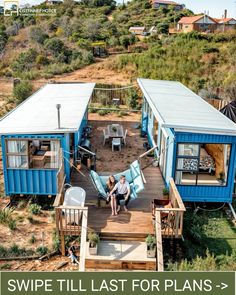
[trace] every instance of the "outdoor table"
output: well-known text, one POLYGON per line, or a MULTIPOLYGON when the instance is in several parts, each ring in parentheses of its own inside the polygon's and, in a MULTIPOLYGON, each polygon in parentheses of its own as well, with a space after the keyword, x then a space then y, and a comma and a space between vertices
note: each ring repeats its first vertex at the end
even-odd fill
POLYGON ((109 138, 122 138, 124 137, 124 133, 123 126, 119 125, 115 125, 116 131, 114 129, 114 125, 108 125, 107 128, 109 138))

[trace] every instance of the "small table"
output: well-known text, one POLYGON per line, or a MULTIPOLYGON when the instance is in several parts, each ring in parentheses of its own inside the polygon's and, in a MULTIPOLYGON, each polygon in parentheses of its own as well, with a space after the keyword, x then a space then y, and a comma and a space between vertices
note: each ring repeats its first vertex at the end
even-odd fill
POLYGON ((118 125, 113 126, 115 125, 108 125, 107 128, 109 138, 122 138, 124 137, 124 133, 123 126, 116 124, 118 125), (116 129, 116 130, 113 129, 117 128, 116 129))

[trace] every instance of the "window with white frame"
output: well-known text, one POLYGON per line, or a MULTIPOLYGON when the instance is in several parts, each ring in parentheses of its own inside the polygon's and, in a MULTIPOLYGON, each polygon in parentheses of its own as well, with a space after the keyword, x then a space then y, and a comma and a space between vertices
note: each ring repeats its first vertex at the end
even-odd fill
POLYGON ((7 140, 7 159, 8 167, 11 168, 27 168, 28 166, 28 141, 22 140, 7 140))
POLYGON ((62 161, 62 157, 60 145, 60 140, 34 139, 18 140, 20 139, 6 139, 7 168, 28 169, 59 169, 62 161))

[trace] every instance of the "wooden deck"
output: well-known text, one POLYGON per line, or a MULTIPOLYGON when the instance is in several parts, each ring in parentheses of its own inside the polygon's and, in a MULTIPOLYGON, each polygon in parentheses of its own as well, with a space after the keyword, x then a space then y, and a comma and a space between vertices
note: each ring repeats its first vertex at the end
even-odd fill
POLYGON ((103 237, 109 239, 111 233, 114 240, 116 235, 121 239, 123 235, 125 240, 130 239, 142 240, 149 234, 154 234, 154 229, 151 210, 151 201, 155 198, 162 196, 162 192, 164 185, 164 183, 159 169, 154 167, 150 167, 143 171, 146 179, 145 190, 139 194, 137 199, 129 203, 129 212, 121 211, 118 216, 111 216, 111 211, 109 205, 102 207, 97 207, 97 193, 87 172, 83 171, 85 177, 75 171, 72 174, 72 185, 83 187, 86 191, 86 205, 88 208, 88 227, 95 230, 96 232, 101 233, 103 237))

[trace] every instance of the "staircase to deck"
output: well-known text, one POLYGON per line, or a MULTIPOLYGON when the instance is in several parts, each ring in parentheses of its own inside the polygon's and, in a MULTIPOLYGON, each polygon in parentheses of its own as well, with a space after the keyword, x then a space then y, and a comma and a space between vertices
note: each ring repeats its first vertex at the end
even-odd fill
POLYGON ((88 249, 88 244, 87 247, 86 260, 85 265, 86 269, 97 269, 125 270, 156 270, 156 258, 147 258, 146 253, 146 243, 138 241, 112 240, 104 240, 102 239, 99 244, 98 251, 98 255, 90 255, 88 249))

